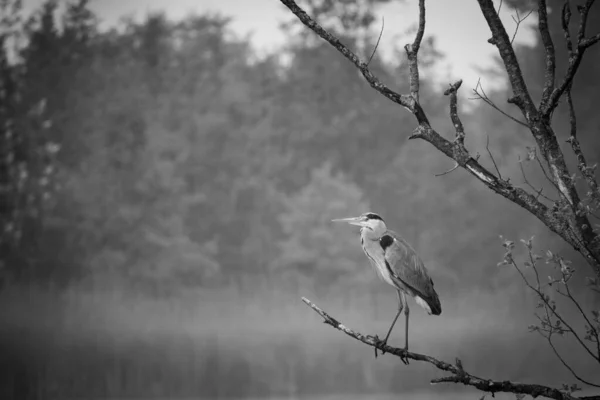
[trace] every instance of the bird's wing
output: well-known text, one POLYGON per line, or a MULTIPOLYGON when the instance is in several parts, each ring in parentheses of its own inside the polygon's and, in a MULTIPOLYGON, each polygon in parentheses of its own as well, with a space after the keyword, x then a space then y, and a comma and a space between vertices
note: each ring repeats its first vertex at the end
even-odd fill
POLYGON ((390 236, 393 240, 382 238, 382 247, 384 247, 386 262, 394 279, 413 292, 412 294, 419 297, 428 305, 429 311, 433 314, 437 315, 441 313, 441 305, 432 280, 428 274, 426 268, 414 249, 403 239, 396 233, 392 231, 387 231, 386 235, 390 236))

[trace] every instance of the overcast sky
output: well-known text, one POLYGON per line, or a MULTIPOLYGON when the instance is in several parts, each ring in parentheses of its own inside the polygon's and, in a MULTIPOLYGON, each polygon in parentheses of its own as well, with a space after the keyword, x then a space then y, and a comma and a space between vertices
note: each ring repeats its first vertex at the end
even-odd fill
MULTIPOLYGON (((171 18, 180 18, 190 13, 217 12, 233 18, 231 27, 241 35, 252 34, 252 42, 261 50, 272 50, 285 39, 278 29, 278 23, 293 16, 278 0, 91 0, 92 8, 97 12, 105 26, 112 25, 125 15, 141 18, 150 12, 162 10, 171 18)), ((426 35, 436 35, 438 47, 446 56, 448 64, 439 69, 438 79, 441 83, 451 79, 464 79, 467 88, 473 88, 479 76, 478 68, 486 68, 491 66, 492 55, 497 50, 486 41, 491 36, 488 28, 475 0, 427 0, 427 24, 426 35)), ((380 14, 384 16, 386 22, 381 48, 388 48, 395 36, 402 33, 417 20, 417 0, 408 0, 404 2, 394 1, 382 8, 380 14)), ((503 5, 501 16, 510 35, 516 26, 511 17, 515 12, 503 5)), ((521 28, 515 41, 521 43, 533 43, 536 39, 528 28, 521 28)), ((24 0, 26 8, 30 9, 40 4, 43 0, 24 0)), ((527 21, 531 24, 536 22, 536 15, 532 14, 527 21)))

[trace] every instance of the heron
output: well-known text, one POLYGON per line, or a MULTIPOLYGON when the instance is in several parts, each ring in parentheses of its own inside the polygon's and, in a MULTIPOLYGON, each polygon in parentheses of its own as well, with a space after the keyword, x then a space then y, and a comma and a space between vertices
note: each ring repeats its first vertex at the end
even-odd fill
MULTIPOLYGON (((346 222, 350 224, 360 226, 361 245, 365 254, 381 279, 395 288, 398 296, 398 310, 383 342, 375 337, 378 344, 386 344, 397 320, 404 309, 405 315, 405 342, 404 353, 408 352, 409 308, 407 301, 407 295, 411 296, 430 315, 440 315, 442 310, 440 300, 434 288, 434 284, 417 252, 397 233, 388 229, 384 221, 377 213, 368 212, 356 217, 334 219, 333 222, 346 222)), ((408 359, 402 358, 403 363, 408 364, 408 359)), ((377 356, 377 348, 375 348, 375 356, 377 356)))

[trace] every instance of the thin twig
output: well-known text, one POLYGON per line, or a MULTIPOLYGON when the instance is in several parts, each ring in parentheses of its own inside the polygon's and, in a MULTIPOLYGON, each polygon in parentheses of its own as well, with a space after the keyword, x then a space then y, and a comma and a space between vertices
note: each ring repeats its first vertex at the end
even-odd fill
POLYGON ((439 177, 450 173, 457 169, 460 165, 458 163, 454 163, 456 164, 450 169, 442 173, 436 174, 434 175, 437 177, 439 177))
POLYGON ((490 149, 489 148, 489 134, 485 136, 487 136, 486 147, 486 149, 491 160, 494 166, 499 178, 502 179, 501 174, 498 167, 494 157, 490 149))
POLYGON ((519 124, 525 127, 529 128, 529 126, 524 122, 512 116, 501 109, 488 97, 483 88, 479 78, 475 89, 472 89, 477 97, 473 98, 470 98, 470 100, 481 100, 500 113, 506 117, 519 124), (478 91, 481 90, 481 93, 478 91))
POLYGON ((559 320, 560 320, 563 325, 567 327, 574 337, 592 358, 598 361, 600 361, 597 356, 593 354, 593 353, 568 322, 566 322, 562 316, 550 305, 545 295, 539 290, 531 285, 522 272, 514 260, 512 260, 512 264, 516 269, 519 273, 523 279, 527 287, 534 291, 547 307, 551 310, 553 315, 559 320))
POLYGON ((382 34, 384 30, 384 25, 385 23, 383 15, 382 18, 382 25, 380 33, 374 49, 367 63, 366 62, 367 68, 370 64, 370 63, 378 48, 382 34))
POLYGON ((554 307, 551 306, 546 299, 545 295, 540 290, 540 286, 539 275, 537 270, 536 263, 530 249, 529 254, 531 263, 536 275, 537 289, 532 286, 514 260, 512 260, 512 263, 522 278, 527 287, 534 291, 543 302, 546 315, 546 322, 536 314, 535 315, 543 326, 537 328, 538 333, 548 340, 548 342, 559 361, 567 368, 576 379, 585 384, 595 387, 600 387, 600 385, 595 384, 580 377, 564 359, 558 351, 552 341, 552 336, 555 332, 551 320, 550 311, 568 328, 562 330, 574 334, 572 335, 577 336, 576 332, 559 316, 554 307), (543 328, 544 323, 547 323, 550 328, 546 329, 543 328), (546 332, 547 336, 541 333, 542 331, 546 332))
POLYGON ((596 340, 598 357, 597 358, 600 363, 600 336, 593 323, 589 319, 587 315, 582 308, 579 302, 575 298, 572 294, 569 287, 567 282, 565 282, 565 288, 567 292, 567 296, 576 307, 585 320, 593 334, 596 340))
POLYGON ((510 42, 512 46, 517 34, 521 23, 523 22, 532 14, 533 10, 531 10, 522 18, 521 18, 517 9, 515 9, 515 12, 517 16, 516 20, 514 16, 511 16, 514 22, 516 23, 516 27, 512 38, 510 42))
POLYGON ((544 187, 543 189, 543 185, 539 190, 534 187, 529 181, 526 176, 523 165, 523 161, 519 157, 518 161, 524 182, 527 186, 535 192, 536 192, 536 197, 542 197, 547 200, 551 202, 554 202, 554 200, 550 198, 543 194, 542 194, 544 187))
POLYGON ((600 385, 595 384, 580 377, 568 363, 564 359, 558 351, 555 346, 551 339, 553 333, 551 332, 548 333, 548 337, 539 332, 541 336, 546 338, 555 355, 567 370, 572 374, 574 378, 587 385, 594 387, 600 387, 600 385))
POLYGON ((540 158, 537 154, 537 151, 535 157, 535 158, 539 166, 548 182, 550 182, 553 187, 560 193, 560 189, 557 184, 549 175, 545 169, 542 163, 540 158))

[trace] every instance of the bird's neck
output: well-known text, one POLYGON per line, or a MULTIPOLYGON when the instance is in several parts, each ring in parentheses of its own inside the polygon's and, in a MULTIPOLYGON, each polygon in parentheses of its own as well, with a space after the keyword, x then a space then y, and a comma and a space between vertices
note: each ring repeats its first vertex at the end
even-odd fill
POLYGON ((366 240, 378 240, 384 235, 385 231, 385 227, 374 227, 370 228, 366 227, 362 227, 360 233, 361 231, 361 238, 363 241, 366 240))

